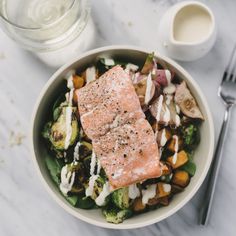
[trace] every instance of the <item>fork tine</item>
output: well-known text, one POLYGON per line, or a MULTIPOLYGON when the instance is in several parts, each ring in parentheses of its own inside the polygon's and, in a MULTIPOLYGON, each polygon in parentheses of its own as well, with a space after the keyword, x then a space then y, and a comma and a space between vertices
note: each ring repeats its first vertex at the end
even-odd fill
POLYGON ((229 80, 233 82, 234 81, 236 66, 236 55, 235 50, 236 52, 235 48, 236 50, 236 44, 234 48, 232 55, 233 53, 231 64, 231 70, 229 76, 230 74, 229 80))
POLYGON ((232 52, 227 66, 224 72, 223 79, 222 77, 222 82, 228 81, 233 79, 234 77, 233 75, 235 67, 236 67, 234 60, 235 56, 236 49, 236 45, 235 45, 232 52))
POLYGON ((233 71, 233 76, 231 80, 231 81, 235 83, 236 81, 236 66, 235 64, 233 71))

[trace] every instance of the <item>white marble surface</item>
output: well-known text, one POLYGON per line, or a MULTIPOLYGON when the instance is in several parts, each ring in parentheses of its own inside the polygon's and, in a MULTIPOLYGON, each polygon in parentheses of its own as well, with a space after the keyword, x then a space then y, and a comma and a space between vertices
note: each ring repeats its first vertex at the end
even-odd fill
MULTIPOLYGON (((56 236, 65 235, 69 236, 78 235, 154 235, 179 236, 190 235, 219 236, 224 235, 231 236, 236 235, 236 226, 235 222, 236 216, 236 187, 235 183, 236 173, 233 168, 236 164, 234 148, 236 141, 236 111, 234 111, 224 153, 224 158, 217 187, 210 225, 206 227, 197 226, 197 219, 204 187, 200 189, 193 199, 173 216, 155 225, 136 230, 114 231, 95 227, 80 221, 69 215, 54 202, 43 187, 33 167, 29 151, 27 134, 32 110, 37 97, 41 89, 54 70, 48 68, 27 52, 20 49, 0 31, 0 173, 0 236, 26 236, 30 235, 39 236, 45 235, 56 236), (24 137, 20 141, 19 137, 24 137)), ((143 46, 155 50, 158 39, 157 35, 158 21, 166 8, 177 1, 173 0, 118 0, 92 0, 93 14, 98 31, 97 46, 115 44, 129 44, 143 46)), ((235 41, 236 31, 236 2, 232 0, 223 1, 217 0, 206 0, 205 3, 211 7, 217 19, 218 31, 218 36, 215 46, 209 54, 198 61, 180 64, 189 71, 198 82, 207 97, 214 117, 216 131, 218 135, 224 109, 222 104, 216 94, 218 85, 229 54, 235 41)))

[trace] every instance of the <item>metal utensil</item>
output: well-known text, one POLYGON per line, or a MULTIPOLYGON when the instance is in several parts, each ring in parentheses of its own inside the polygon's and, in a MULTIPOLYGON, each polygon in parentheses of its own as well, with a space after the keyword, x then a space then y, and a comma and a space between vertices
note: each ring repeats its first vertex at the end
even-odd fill
POLYGON ((208 223, 211 210, 214 194, 220 166, 222 157, 222 152, 229 122, 232 108, 236 103, 236 45, 235 45, 230 58, 229 62, 223 75, 222 81, 219 87, 218 94, 223 101, 226 108, 224 118, 219 137, 214 156, 212 164, 209 175, 207 186, 207 191, 205 196, 203 205, 200 217, 200 224, 207 225, 208 223))

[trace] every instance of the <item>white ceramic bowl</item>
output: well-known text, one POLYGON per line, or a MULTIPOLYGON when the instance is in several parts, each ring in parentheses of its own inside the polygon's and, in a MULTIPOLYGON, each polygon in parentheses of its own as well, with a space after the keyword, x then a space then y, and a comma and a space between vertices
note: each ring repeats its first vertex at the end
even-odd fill
POLYGON ((71 206, 63 197, 51 178, 45 165, 44 158, 44 154, 47 150, 41 137, 41 132, 43 125, 47 119, 49 109, 53 102, 63 89, 63 85, 64 75, 70 70, 74 68, 79 68, 83 69, 87 66, 92 64, 100 55, 105 55, 135 63, 142 64, 149 51, 138 48, 127 46, 111 46, 92 50, 80 56, 75 60, 59 69, 50 79, 46 84, 40 94, 34 109, 32 120, 31 135, 31 140, 32 158, 43 184, 56 202, 69 213, 78 218, 91 224, 107 228, 120 229, 126 229, 142 227, 158 222, 173 214, 186 204, 194 195, 201 185, 207 173, 212 159, 214 144, 214 130, 212 118, 206 99, 198 85, 186 71, 175 62, 162 56, 158 56, 158 61, 173 71, 186 81, 197 101, 206 120, 201 127, 201 142, 195 153, 194 159, 197 166, 197 170, 188 187, 182 193, 175 195, 169 206, 163 207, 159 209, 138 215, 126 220, 120 224, 115 224, 107 223, 100 210, 101 209, 89 210, 78 209, 71 206))

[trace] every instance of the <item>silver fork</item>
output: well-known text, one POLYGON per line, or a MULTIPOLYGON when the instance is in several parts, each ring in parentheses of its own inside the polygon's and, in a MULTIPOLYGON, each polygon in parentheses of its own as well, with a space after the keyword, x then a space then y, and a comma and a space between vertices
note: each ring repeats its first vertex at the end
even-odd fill
POLYGON ((221 84, 220 84, 218 92, 218 96, 220 96, 223 101, 226 108, 224 118, 219 137, 214 156, 210 170, 209 175, 205 197, 203 200, 203 205, 201 211, 200 220, 200 224, 204 225, 208 225, 215 189, 216 185, 220 166, 222 157, 222 152, 224 144, 231 113, 232 108, 236 103, 236 45, 235 45, 231 54, 229 62, 224 72, 221 84))

